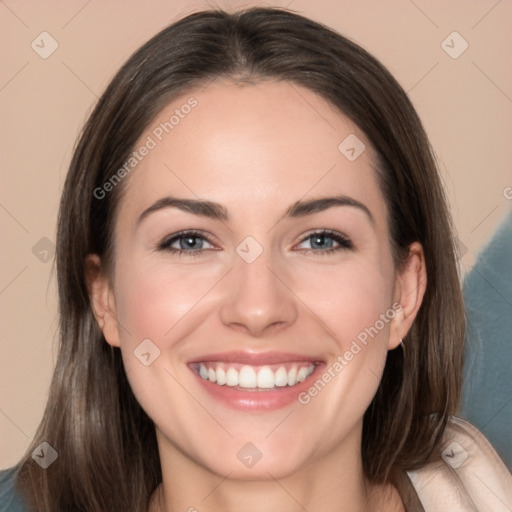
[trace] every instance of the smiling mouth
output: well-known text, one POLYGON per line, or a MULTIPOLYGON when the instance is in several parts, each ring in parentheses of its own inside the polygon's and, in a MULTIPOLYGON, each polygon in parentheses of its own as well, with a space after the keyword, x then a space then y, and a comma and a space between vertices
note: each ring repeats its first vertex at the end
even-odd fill
POLYGON ((225 386, 246 391, 255 391, 270 390, 278 388, 292 387, 304 381, 314 372, 316 364, 311 362, 297 362, 283 363, 259 366, 230 362, 215 362, 210 361, 194 363, 194 371, 203 379, 219 386, 225 386))

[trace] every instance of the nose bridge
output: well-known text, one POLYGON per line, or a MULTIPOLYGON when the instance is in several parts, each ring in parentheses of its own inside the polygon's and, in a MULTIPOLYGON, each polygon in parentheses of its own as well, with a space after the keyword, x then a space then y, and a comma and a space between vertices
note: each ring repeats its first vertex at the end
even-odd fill
POLYGON ((239 245, 227 288, 225 300, 221 309, 221 317, 224 324, 244 328, 253 335, 260 335, 270 327, 285 326, 294 322, 297 314, 297 310, 293 295, 283 282, 285 278, 279 276, 278 266, 270 249, 255 252, 256 248, 251 239, 239 245))

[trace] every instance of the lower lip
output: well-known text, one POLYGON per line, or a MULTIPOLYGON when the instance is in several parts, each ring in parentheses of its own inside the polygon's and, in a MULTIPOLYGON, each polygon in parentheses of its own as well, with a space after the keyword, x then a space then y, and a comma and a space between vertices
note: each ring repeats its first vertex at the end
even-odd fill
POLYGON ((219 385, 202 378, 194 369, 190 369, 208 394, 218 401, 227 406, 234 409, 249 411, 267 411, 276 410, 287 406, 298 400, 298 396, 303 392, 307 390, 315 380, 315 377, 324 365, 324 363, 318 363, 313 372, 306 380, 293 386, 276 387, 268 389, 243 390, 237 387, 232 387, 225 385, 219 385))

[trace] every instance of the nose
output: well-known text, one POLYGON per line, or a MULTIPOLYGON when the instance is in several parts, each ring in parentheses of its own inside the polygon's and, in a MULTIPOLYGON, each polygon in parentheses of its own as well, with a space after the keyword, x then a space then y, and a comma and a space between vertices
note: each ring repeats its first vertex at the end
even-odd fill
POLYGON ((238 256, 233 270, 229 276, 229 281, 225 283, 226 287, 226 295, 220 310, 221 321, 226 325, 256 337, 268 334, 290 326, 296 321, 298 311, 296 297, 287 285, 284 272, 276 269, 265 252, 255 261, 248 263, 238 256))

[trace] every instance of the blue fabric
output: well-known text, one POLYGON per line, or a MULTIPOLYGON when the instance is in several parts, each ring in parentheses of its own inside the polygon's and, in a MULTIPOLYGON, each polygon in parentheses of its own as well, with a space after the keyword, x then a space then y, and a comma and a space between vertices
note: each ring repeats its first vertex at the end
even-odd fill
POLYGON ((30 512, 29 508, 27 507, 22 498, 16 490, 15 487, 16 482, 17 468, 15 467, 6 470, 0 471, 0 512, 30 512))
POLYGON ((471 422, 487 437, 508 467, 512 470, 512 209, 502 224, 479 256, 473 268, 464 281, 464 295, 466 303, 467 325, 468 329, 462 400, 459 415, 471 422))

